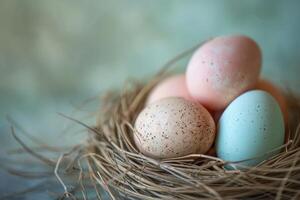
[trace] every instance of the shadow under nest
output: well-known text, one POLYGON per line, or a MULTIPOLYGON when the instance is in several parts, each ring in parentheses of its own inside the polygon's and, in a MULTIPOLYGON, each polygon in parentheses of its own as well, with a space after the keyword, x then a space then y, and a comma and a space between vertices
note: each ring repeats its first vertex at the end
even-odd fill
MULTIPOLYGON (((88 137, 85 142, 73 148, 68 152, 61 154, 57 160, 52 160, 34 151, 24 144, 16 135, 12 129, 13 135, 26 151, 49 166, 49 178, 58 185, 63 187, 64 192, 51 194, 58 199, 163 199, 180 199, 185 200, 208 199, 300 199, 300 101, 290 93, 286 93, 289 109, 288 139, 281 152, 269 159, 264 161, 257 166, 248 168, 244 170, 226 170, 224 166, 228 163, 214 156, 196 154, 178 158, 163 160, 152 159, 139 153, 132 140, 134 132, 133 124, 135 119, 144 106, 145 101, 149 92, 157 82, 167 75, 168 67, 188 53, 192 52, 194 48, 167 63, 161 72, 146 83, 132 82, 124 86, 123 90, 107 93, 102 99, 102 103, 96 127, 88 126, 82 122, 67 116, 65 117, 85 127, 88 131, 88 137)), ((28 192, 41 189, 41 184, 36 187, 22 192, 28 192)), ((24 176, 21 172, 9 171, 17 175, 24 176)))

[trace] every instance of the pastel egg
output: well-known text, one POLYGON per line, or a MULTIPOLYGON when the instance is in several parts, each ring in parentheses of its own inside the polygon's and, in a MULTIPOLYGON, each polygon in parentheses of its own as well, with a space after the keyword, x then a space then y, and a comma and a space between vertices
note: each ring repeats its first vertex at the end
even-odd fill
POLYGON ((187 86, 191 96, 198 100, 201 104, 210 109, 215 110, 222 110, 234 99, 242 93, 255 87, 258 79, 261 67, 261 52, 257 44, 251 39, 245 36, 236 35, 234 36, 228 36, 218 37, 207 42, 200 47, 193 55, 188 64, 186 75, 187 86))
MULTIPOLYGON (((226 108, 221 117, 218 124, 218 132, 215 146, 218 157, 226 161, 233 162, 240 162, 239 165, 250 166, 254 166, 267 159, 279 152, 279 147, 284 144, 284 138, 285 134, 283 117, 279 106, 276 100, 267 92, 260 90, 253 90, 243 94, 237 98, 226 108)), ((234 164, 229 165, 234 167, 234 164)))
POLYGON ((169 97, 180 97, 184 98, 188 100, 193 100, 187 89, 186 83, 186 79, 184 74, 178 74, 180 75, 175 75, 167 78, 156 85, 151 92, 148 97, 147 102, 146 104, 150 104, 158 100, 169 97))
POLYGON ((289 122, 288 121, 288 112, 287 103, 285 98, 283 94, 280 89, 269 81, 264 79, 260 79, 257 84, 256 89, 263 90, 271 94, 277 101, 280 107, 283 114, 285 123, 289 122))
POLYGON ((134 139, 136 146, 143 154, 153 158, 165 159, 193 154, 205 154, 210 148, 214 141, 216 128, 212 117, 206 109, 201 104, 181 98, 171 97, 159 100, 149 105, 142 110, 135 121, 135 128, 134 139))

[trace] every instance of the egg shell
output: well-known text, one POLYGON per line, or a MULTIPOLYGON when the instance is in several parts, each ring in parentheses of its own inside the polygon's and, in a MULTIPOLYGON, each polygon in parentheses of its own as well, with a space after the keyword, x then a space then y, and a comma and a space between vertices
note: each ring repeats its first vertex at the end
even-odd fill
POLYGON ((257 84, 256 89, 263 90, 267 92, 273 96, 277 101, 283 114, 285 123, 287 124, 288 120, 288 112, 287 103, 285 98, 283 94, 279 88, 275 85, 269 81, 264 79, 260 79, 257 84))
POLYGON ((171 97, 169 98, 164 98, 149 105, 140 112, 135 122, 135 127, 134 140, 137 147, 143 154, 155 158, 170 158, 188 155, 189 154, 203 154, 207 152, 214 142, 216 129, 215 124, 212 117, 206 109, 201 104, 180 98, 171 97))
POLYGON ((282 114, 279 106, 275 99, 267 92, 260 90, 253 90, 243 94, 237 98, 226 108, 221 117, 218 124, 218 132, 216 140, 216 150, 218 157, 224 160, 233 162, 251 159, 240 163, 242 165, 249 166, 253 166, 279 152, 279 150, 273 150, 284 144, 284 123, 282 114))
POLYGON ((175 75, 167 78, 163 80, 154 87, 148 97, 147 101, 147 105, 152 103, 158 100, 169 97, 180 97, 184 98, 188 100, 193 100, 187 89, 186 82, 185 74, 178 74, 180 75, 175 75))
POLYGON ((242 93, 255 87, 258 79, 261 67, 261 52, 257 44, 253 40, 248 37, 239 35, 235 35, 229 36, 218 37, 203 44, 193 55, 188 64, 186 75, 187 86, 191 96, 198 100, 201 104, 210 109, 215 110, 222 110, 234 99, 242 93))

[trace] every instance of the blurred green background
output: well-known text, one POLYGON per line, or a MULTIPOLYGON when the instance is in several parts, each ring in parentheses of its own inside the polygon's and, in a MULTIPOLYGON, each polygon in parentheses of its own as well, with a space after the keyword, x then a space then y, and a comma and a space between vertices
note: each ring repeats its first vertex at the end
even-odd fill
MULTIPOLYGON (((103 91, 113 87, 120 87, 125 80, 132 77, 142 79, 157 72, 164 63, 175 55, 192 46, 208 38, 219 35, 236 33, 245 34, 255 39, 260 45, 263 52, 263 76, 272 80, 283 87, 290 87, 296 92, 300 92, 300 66, 300 42, 299 38, 300 26, 300 1, 296 0, 279 1, 273 0, 253 0, 249 1, 231 0, 227 1, 181 0, 166 1, 148 0, 93 0, 89 1, 45 0, 1 0, 0 5, 0 134, 1 155, 5 157, 5 150, 18 146, 9 133, 9 124, 6 119, 6 115, 10 115, 31 133, 50 143, 61 144, 77 142, 81 135, 75 131, 70 131, 71 123, 57 114, 59 112, 79 118, 86 118, 86 114, 96 110, 98 102, 86 107, 82 112, 76 109, 85 100, 91 97, 95 97, 103 91), (70 133, 62 135, 66 128, 70 133)), ((0 172, 0 192, 10 192, 25 186, 20 180, 0 172)), ((90 115, 87 120, 93 122, 94 116, 90 115)))

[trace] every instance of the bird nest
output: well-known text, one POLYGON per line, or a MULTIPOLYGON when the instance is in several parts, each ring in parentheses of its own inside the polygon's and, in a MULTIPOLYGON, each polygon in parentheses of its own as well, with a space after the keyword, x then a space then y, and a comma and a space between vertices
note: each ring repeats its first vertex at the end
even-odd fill
POLYGON ((122 197, 126 199, 207 199, 246 199, 250 198, 261 199, 272 199, 276 197, 282 199, 300 198, 300 151, 299 128, 300 102, 295 98, 291 96, 288 97, 290 107, 290 118, 288 138, 280 153, 254 167, 247 168, 243 170, 226 170, 225 166, 229 163, 213 156, 199 154, 195 154, 173 159, 167 159, 159 160, 148 157, 140 153, 136 147, 132 139, 134 132, 133 124, 137 116, 143 107, 148 93, 156 81, 151 82, 145 85, 141 84, 134 84, 130 87, 123 90, 121 94, 112 94, 103 99, 102 109, 99 114, 99 120, 96 128, 90 129, 91 136, 87 145, 87 156, 90 167, 89 173, 92 174, 96 182, 100 184, 108 193, 112 199, 118 199, 122 197))
MULTIPOLYGON (((133 82, 129 83, 121 90, 107 93, 101 100, 102 105, 98 113, 97 125, 92 127, 74 119, 67 117, 83 126, 88 130, 88 140, 75 147, 69 152, 62 154, 54 164, 47 160, 43 160, 51 165, 55 175, 65 191, 61 198, 86 199, 152 199, 180 199, 185 200, 208 199, 296 199, 300 199, 300 128, 299 124, 300 116, 300 101, 292 95, 287 95, 289 110, 288 136, 281 152, 269 159, 262 162, 256 166, 237 170, 226 170, 227 162, 214 156, 195 154, 177 158, 160 160, 148 157, 140 153, 133 142, 134 129, 133 125, 137 116, 143 108, 148 94, 158 81, 167 74, 164 69, 159 74, 152 78, 146 83, 133 82)), ((46 159, 27 149, 32 154, 40 159, 46 159)), ((173 64, 176 59, 169 63, 173 64)))

